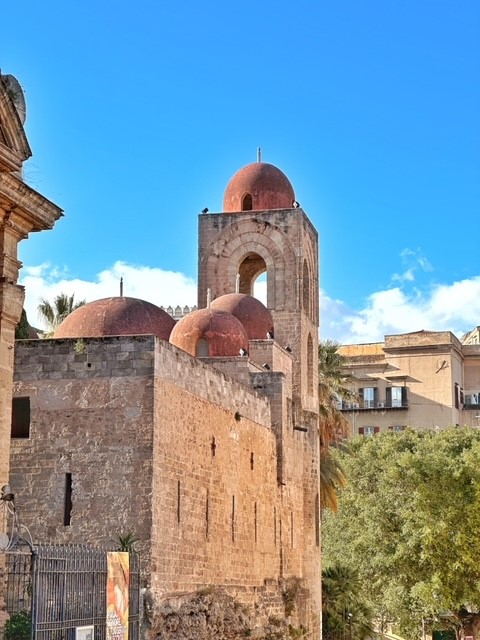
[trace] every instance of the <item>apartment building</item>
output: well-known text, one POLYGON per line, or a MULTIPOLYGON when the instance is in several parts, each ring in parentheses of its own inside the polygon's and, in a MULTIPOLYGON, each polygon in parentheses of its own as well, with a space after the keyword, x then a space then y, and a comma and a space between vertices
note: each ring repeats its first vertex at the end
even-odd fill
POLYGON ((356 395, 355 400, 347 402, 339 400, 339 409, 344 412, 351 425, 351 435, 371 435, 383 431, 399 431, 408 427, 431 429, 442 429, 452 425, 463 425, 480 428, 480 344, 473 339, 477 329, 465 335, 460 341, 452 332, 419 331, 411 333, 385 336, 385 342, 342 346, 339 350, 347 362, 345 373, 351 376, 351 385, 356 395))

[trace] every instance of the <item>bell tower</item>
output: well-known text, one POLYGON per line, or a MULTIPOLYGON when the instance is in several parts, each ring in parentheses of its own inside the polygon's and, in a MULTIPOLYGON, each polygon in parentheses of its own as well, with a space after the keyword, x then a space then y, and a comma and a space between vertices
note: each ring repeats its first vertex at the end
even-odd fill
POLYGON ((318 235, 302 208, 297 203, 292 185, 283 172, 271 164, 256 161, 236 173, 227 186, 224 198, 224 212, 217 214, 200 214, 199 219, 199 309, 206 306, 208 289, 212 300, 222 295, 236 292, 237 285, 240 293, 253 295, 253 286, 258 276, 267 273, 267 308, 271 311, 274 321, 276 342, 290 350, 293 360, 293 397, 295 421, 315 425, 318 414, 318 330, 319 316, 318 235))

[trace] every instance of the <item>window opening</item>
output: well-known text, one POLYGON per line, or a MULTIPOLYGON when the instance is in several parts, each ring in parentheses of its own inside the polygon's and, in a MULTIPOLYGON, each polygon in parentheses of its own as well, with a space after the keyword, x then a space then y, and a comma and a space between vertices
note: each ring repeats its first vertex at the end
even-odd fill
POLYGON ((17 397, 12 399, 12 413, 11 436, 13 438, 29 438, 30 434, 30 397, 17 397))
POLYGON ((71 514, 73 506, 72 499, 72 473, 65 473, 65 489, 64 512, 64 526, 71 526, 71 514))
POLYGON ((251 452, 250 457, 250 466, 251 470, 254 470, 254 452, 251 452))
POLYGON ((315 535, 316 547, 320 546, 320 512, 319 495, 317 492, 315 499, 315 535))
POLYGON ((257 543, 257 513, 258 515, 257 508, 257 502, 255 502, 254 505, 254 535, 255 543, 257 543))
POLYGON ((177 484, 177 522, 180 523, 181 517, 181 481, 178 481, 177 484))
POLYGON ((211 445, 211 449, 212 457, 215 457, 216 453, 217 443, 216 445, 216 440, 214 436, 212 436, 211 445))
POLYGON ((232 502, 231 523, 231 527, 232 541, 234 544, 235 540, 235 497, 233 494, 232 498, 232 502))
POLYGON ((206 498, 205 516, 206 524, 206 537, 208 540, 209 534, 209 516, 210 518, 209 509, 209 489, 207 489, 206 498))
POLYGON ((253 208, 253 202, 252 195, 248 193, 247 193, 243 196, 242 203, 242 211, 251 211, 253 208))

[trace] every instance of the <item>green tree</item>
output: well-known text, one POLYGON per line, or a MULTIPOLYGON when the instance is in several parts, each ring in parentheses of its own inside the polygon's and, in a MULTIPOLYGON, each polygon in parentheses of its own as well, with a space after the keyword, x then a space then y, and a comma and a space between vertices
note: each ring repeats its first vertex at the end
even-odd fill
POLYGON ((320 499, 322 511, 327 508, 335 512, 338 508, 338 489, 346 484, 346 477, 337 457, 332 455, 331 447, 336 447, 348 434, 350 424, 338 408, 338 401, 342 398, 350 398, 352 394, 348 387, 348 378, 344 373, 345 359, 338 351, 339 344, 331 340, 327 340, 320 343, 318 351, 319 359, 319 405, 320 439, 321 450, 320 455, 320 499))
POLYGON ((357 572, 351 568, 341 564, 337 564, 322 570, 322 639, 327 640, 361 640, 372 636, 373 628, 371 619, 372 615, 369 607, 365 605, 361 598, 361 585, 357 572))
POLYGON ((480 465, 480 432, 465 428, 452 428, 439 433, 408 430, 402 433, 386 433, 370 438, 355 438, 347 451, 336 452, 350 482, 342 491, 339 510, 335 517, 325 514, 322 530, 325 568, 341 562, 358 573, 363 595, 371 605, 377 620, 391 622, 403 633, 410 637, 418 636, 423 623, 430 628, 452 627, 459 637, 470 635, 480 638, 480 465))
POLYGON ((24 308, 22 312, 20 320, 16 327, 15 332, 15 339, 29 339, 29 324, 27 319, 27 315, 24 308))
POLYGON ((47 325, 47 330, 44 335, 47 337, 51 337, 57 328, 66 317, 73 311, 86 303, 86 300, 74 303, 74 293, 71 296, 61 293, 54 298, 53 304, 41 297, 38 307, 38 312, 40 317, 47 325))

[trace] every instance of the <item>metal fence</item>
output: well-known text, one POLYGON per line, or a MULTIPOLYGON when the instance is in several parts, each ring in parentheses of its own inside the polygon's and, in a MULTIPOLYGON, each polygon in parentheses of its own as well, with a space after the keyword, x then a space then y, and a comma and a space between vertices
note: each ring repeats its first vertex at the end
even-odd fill
MULTIPOLYGON (((93 640, 105 640, 106 634, 107 596, 106 592, 107 578, 107 551, 76 545, 57 546, 41 545, 34 547, 32 552, 17 551, 6 553, 6 608, 10 615, 26 611, 30 613, 33 640, 75 640, 76 627, 94 626, 93 640)), ((130 553, 129 622, 129 640, 139 640, 140 630, 140 568, 137 554, 130 553)))

